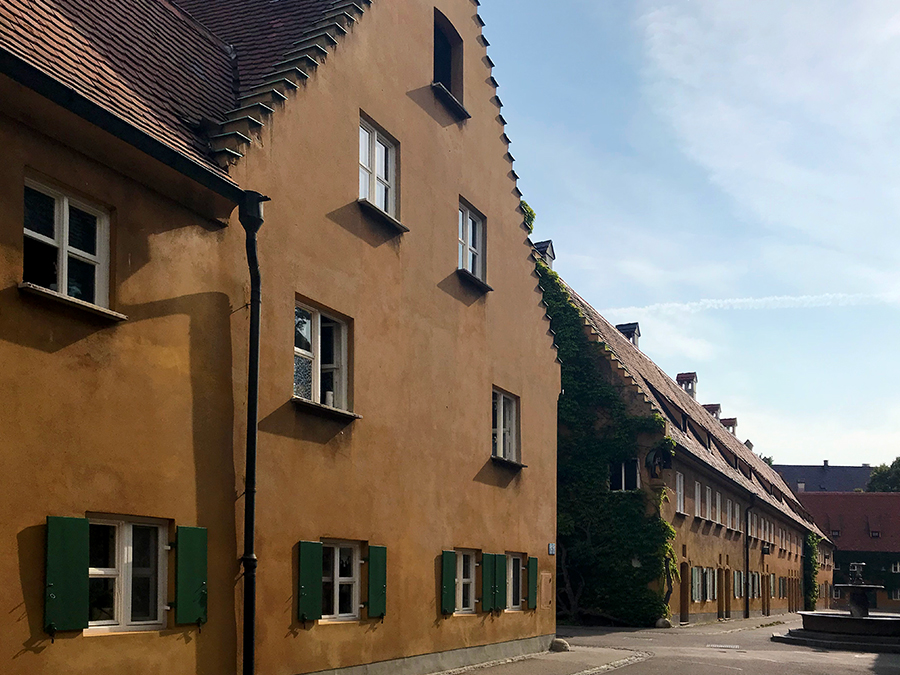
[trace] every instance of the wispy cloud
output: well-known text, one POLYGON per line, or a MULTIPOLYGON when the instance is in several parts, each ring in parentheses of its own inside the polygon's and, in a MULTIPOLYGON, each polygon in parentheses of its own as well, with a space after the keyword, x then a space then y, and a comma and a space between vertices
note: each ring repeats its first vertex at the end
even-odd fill
POLYGON ((862 294, 828 293, 818 295, 778 296, 712 299, 703 299, 696 301, 680 303, 674 302, 653 304, 641 307, 624 307, 604 309, 601 313, 642 313, 655 312, 678 313, 695 313, 719 310, 759 310, 874 305, 891 303, 895 298, 890 294, 862 294))

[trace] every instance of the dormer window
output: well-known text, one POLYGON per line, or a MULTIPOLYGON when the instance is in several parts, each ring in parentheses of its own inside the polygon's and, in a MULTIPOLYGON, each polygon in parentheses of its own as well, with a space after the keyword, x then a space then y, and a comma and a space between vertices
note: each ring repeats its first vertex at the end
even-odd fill
POLYGON ((433 76, 432 87, 439 100, 459 119, 466 119, 470 116, 463 106, 463 41, 459 34, 447 18, 435 8, 434 19, 434 35, 433 76))
POLYGON ((875 538, 880 538, 880 531, 878 530, 871 530, 870 533, 870 537, 874 539, 875 538))

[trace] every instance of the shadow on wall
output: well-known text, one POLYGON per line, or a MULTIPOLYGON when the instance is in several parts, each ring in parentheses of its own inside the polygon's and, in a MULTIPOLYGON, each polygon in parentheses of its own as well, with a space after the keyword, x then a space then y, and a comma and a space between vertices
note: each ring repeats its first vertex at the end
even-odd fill
POLYGON ((445 106, 438 101, 432 88, 430 83, 422 87, 408 91, 406 95, 418 106, 443 128, 454 125, 461 126, 465 123, 459 120, 450 113, 445 106))
POLYGON ((297 405, 290 401, 286 402, 265 417, 260 420, 259 425, 260 432, 313 443, 321 445, 328 445, 331 450, 339 451, 349 447, 352 440, 353 425, 350 421, 335 420, 314 416, 309 413, 299 410, 297 405))
POLYGON ((395 230, 390 229, 365 215, 357 202, 355 201, 326 214, 327 218, 354 236, 358 238, 373 248, 376 248, 388 242, 395 251, 399 253, 400 233, 395 230))
POLYGON ((513 471, 507 468, 498 466, 489 458, 482 467, 477 474, 473 477, 473 481, 500 488, 506 488, 515 481, 517 484, 521 476, 521 471, 513 471))

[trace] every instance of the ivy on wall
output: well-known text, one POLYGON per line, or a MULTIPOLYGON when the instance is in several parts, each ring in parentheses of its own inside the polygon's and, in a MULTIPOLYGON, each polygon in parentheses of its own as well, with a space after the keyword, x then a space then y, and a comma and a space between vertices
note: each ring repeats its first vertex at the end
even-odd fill
POLYGON ((555 272, 538 260, 537 269, 560 359, 563 391, 558 401, 558 608, 562 618, 573 622, 602 618, 631 625, 651 625, 669 613, 667 602, 678 573, 672 542, 676 532, 659 514, 666 491, 662 487, 649 494, 645 490, 609 491, 609 467, 638 457, 639 442, 650 438, 651 456, 670 458, 674 444, 664 437, 665 421, 658 415, 641 416, 629 414, 622 389, 614 384, 605 345, 590 341, 585 333, 584 321, 555 272))
POLYGON ((811 532, 807 534, 804 543, 803 576, 804 602, 804 609, 807 611, 814 611, 819 597, 819 587, 817 581, 817 576, 819 568, 818 559, 818 546, 821 541, 821 537, 811 532))

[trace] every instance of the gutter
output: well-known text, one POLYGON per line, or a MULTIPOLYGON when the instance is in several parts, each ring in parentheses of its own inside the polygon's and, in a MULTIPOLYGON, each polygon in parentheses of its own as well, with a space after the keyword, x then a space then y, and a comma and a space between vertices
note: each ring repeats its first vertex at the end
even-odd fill
POLYGON ((235 183, 143 131, 124 119, 90 100, 67 85, 52 77, 6 49, 0 47, 0 72, 17 82, 162 163, 225 198, 236 205, 244 200, 244 191, 235 183))

